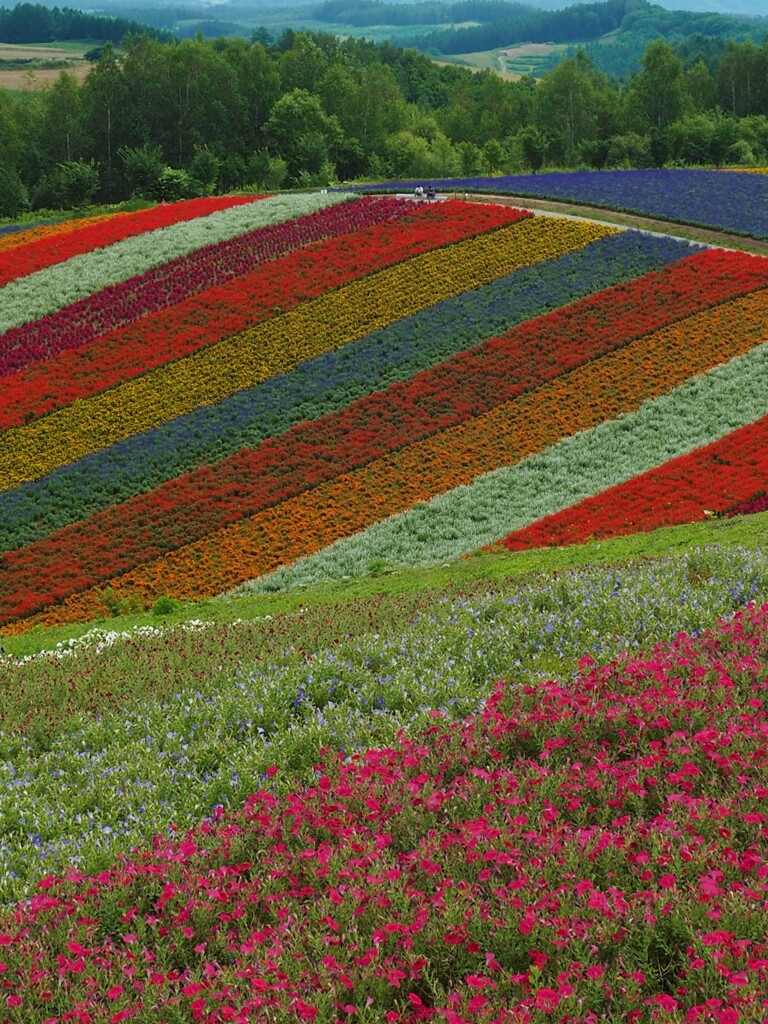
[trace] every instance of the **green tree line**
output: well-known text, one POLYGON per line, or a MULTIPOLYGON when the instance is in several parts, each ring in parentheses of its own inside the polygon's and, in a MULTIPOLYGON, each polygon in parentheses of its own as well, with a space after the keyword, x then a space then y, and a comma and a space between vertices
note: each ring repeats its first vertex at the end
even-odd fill
POLYGON ((267 190, 299 186, 323 186, 341 181, 441 177, 538 170, 544 167, 638 167, 671 164, 768 164, 768 44, 727 42, 710 63, 691 52, 685 60, 661 38, 648 44, 639 71, 624 83, 600 74, 582 50, 567 58, 541 80, 506 81, 489 72, 474 74, 459 66, 438 66, 417 52, 365 41, 287 30, 276 44, 235 38, 185 40, 168 45, 141 35, 128 38, 119 56, 109 44, 82 84, 65 71, 51 87, 25 92, 0 91, 0 216, 15 216, 24 209, 69 208, 96 200, 114 202, 135 195, 167 200, 248 186, 267 190))
POLYGON ((315 19, 323 22, 360 27, 382 25, 403 26, 445 24, 473 21, 483 23, 500 21, 513 16, 526 17, 541 13, 522 3, 511 3, 507 0, 459 0, 450 4, 439 0, 424 0, 418 3, 385 3, 380 0, 327 0, 313 11, 315 19))
MULTIPOLYGON (((409 37, 408 44, 431 54, 455 54, 482 51, 528 42, 555 43, 595 43, 609 33, 616 33, 610 44, 600 44, 609 54, 615 44, 631 41, 635 47, 661 35, 668 39, 681 40, 694 34, 717 38, 762 39, 768 29, 768 18, 763 18, 685 11, 669 11, 646 0, 602 0, 592 3, 579 3, 554 11, 543 11, 529 5, 481 0, 466 0, 460 3, 431 2, 399 5, 370 0, 354 6, 347 0, 327 0, 314 12, 317 19, 338 24, 410 26, 422 24, 431 26, 423 34, 409 37)), ((392 41, 397 42, 397 32, 392 32, 392 41)))
POLYGON ((66 8, 48 8, 38 4, 23 3, 11 8, 0 8, 0 42, 16 44, 41 43, 60 41, 91 39, 101 41, 111 41, 117 45, 126 35, 143 32, 168 41, 172 39, 170 32, 156 32, 137 22, 128 19, 102 16, 66 8))

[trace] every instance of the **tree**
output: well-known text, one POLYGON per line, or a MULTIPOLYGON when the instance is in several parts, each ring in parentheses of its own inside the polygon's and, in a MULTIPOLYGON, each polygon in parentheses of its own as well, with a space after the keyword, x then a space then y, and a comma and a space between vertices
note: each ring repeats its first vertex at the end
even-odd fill
POLYGON ((80 159, 91 152, 90 141, 87 136, 82 98, 82 91, 74 75, 63 70, 55 82, 42 92, 44 112, 44 147, 46 154, 52 162, 69 162, 80 159))
POLYGON ((126 106, 125 85, 120 66, 111 43, 107 41, 97 62, 90 70, 83 86, 83 103, 87 129, 93 142, 92 152, 102 166, 103 192, 108 201, 114 200, 118 187, 118 169, 115 165, 115 157, 120 146, 124 141, 126 106))
POLYGON ((220 167, 220 162, 217 156, 206 146, 198 146, 189 167, 189 173, 192 179, 200 183, 200 194, 211 195, 215 189, 218 179, 220 167))
POLYGON ((394 134, 387 139, 384 148, 384 157, 396 178, 412 177, 416 178, 429 177, 432 172, 432 163, 429 142, 424 138, 411 131, 405 130, 394 134))
POLYGON ((263 127, 274 104, 281 94, 281 82, 276 63, 261 43, 257 42, 246 49, 239 40, 228 40, 222 55, 236 74, 236 106, 233 116, 232 133, 226 145, 224 155, 238 151, 247 159, 250 153, 263 144, 263 127))
POLYGON ((678 159, 688 164, 703 165, 713 164, 717 166, 722 165, 729 151, 739 138, 738 122, 717 111, 689 115, 677 121, 669 127, 668 133, 673 155, 678 159))
POLYGON ((121 147, 118 153, 123 165, 123 173, 130 195, 147 198, 157 198, 161 178, 166 166, 160 145, 154 145, 146 144, 139 147, 121 147))
POLYGON ((269 118, 264 126, 264 137, 271 151, 281 156, 287 163, 290 174, 295 180, 302 169, 316 175, 324 163, 332 159, 333 149, 342 139, 343 133, 337 117, 324 113, 319 98, 302 89, 295 89, 279 98, 274 105, 269 118))
POLYGON ((0 165, 0 217, 14 218, 29 208, 29 195, 18 173, 13 167, 0 165))
POLYGON ((38 208, 47 208, 65 210, 84 207, 91 202, 99 186, 98 170, 92 161, 67 161, 59 164, 39 182, 33 197, 33 207, 38 208))
POLYGON ((757 47, 752 41, 741 44, 728 40, 724 54, 718 65, 716 80, 717 99, 723 109, 739 117, 768 112, 768 46, 757 47))
POLYGON ((698 60, 685 74, 685 89, 690 108, 699 112, 712 109, 716 105, 715 82, 707 66, 703 60, 698 60))
POLYGON ((608 126, 605 108, 609 89, 607 80, 597 72, 583 50, 578 50, 575 56, 559 62, 552 73, 541 82, 537 96, 536 122, 552 140, 556 159, 567 165, 579 163, 584 149, 601 137, 608 126))
POLYGON ((647 125, 652 131, 659 132, 667 127, 685 113, 687 100, 682 62, 664 39, 657 39, 648 44, 641 60, 642 70, 632 81, 630 90, 634 95, 647 125))
POLYGON ((495 139, 489 139, 482 148, 482 160, 486 171, 492 175, 503 170, 505 162, 506 154, 504 148, 499 140, 495 139))
POLYGON ((279 72, 284 88, 291 90, 298 89, 313 91, 328 69, 329 65, 328 58, 312 37, 305 33, 294 34, 290 48, 285 51, 280 59, 279 72))
POLYGON ((535 173, 539 171, 544 163, 549 145, 549 141, 544 133, 534 125, 521 131, 518 137, 520 142, 523 158, 527 166, 535 173))
POLYGON ((483 158, 481 149, 473 142, 466 141, 460 143, 456 147, 460 162, 462 175, 467 176, 473 176, 480 173, 483 169, 483 158))
POLYGON ((459 174, 461 165, 459 154, 447 137, 441 133, 432 141, 430 148, 435 176, 443 178, 452 177, 459 174))
POLYGON ((198 183, 194 181, 189 173, 183 169, 164 167, 159 180, 156 198, 166 202, 173 202, 188 198, 194 198, 199 194, 198 183))
POLYGON ((0 89, 0 167, 11 168, 18 168, 22 146, 20 119, 20 108, 14 93, 6 89, 0 89))
POLYGON ((609 167, 630 169, 650 167, 652 162, 650 140, 647 135, 642 135, 636 132, 627 132, 611 137, 608 141, 606 163, 609 167))
POLYGON ((248 174, 249 182, 254 183, 267 191, 277 191, 282 187, 288 175, 288 166, 285 160, 280 157, 272 157, 267 150, 261 150, 252 156, 248 163, 248 174))

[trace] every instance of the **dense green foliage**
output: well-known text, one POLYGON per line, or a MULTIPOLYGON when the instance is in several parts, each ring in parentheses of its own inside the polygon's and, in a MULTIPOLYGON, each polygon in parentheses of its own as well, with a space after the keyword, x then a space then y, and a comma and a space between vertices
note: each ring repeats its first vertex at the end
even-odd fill
POLYGON ((48 89, 24 93, 0 91, 0 216, 15 217, 28 208, 74 207, 95 200, 118 201, 133 195, 169 200, 220 189, 327 185, 339 180, 453 176, 538 169, 543 166, 642 167, 670 164, 760 164, 768 162, 768 44, 727 42, 720 51, 689 49, 683 60, 664 40, 653 40, 643 53, 640 72, 622 85, 599 73, 582 50, 562 62, 538 84, 529 78, 510 83, 488 72, 475 75, 460 67, 440 67, 414 51, 358 40, 287 30, 276 44, 224 38, 167 44, 141 36, 128 37, 120 56, 108 45, 82 85, 66 72, 48 89))

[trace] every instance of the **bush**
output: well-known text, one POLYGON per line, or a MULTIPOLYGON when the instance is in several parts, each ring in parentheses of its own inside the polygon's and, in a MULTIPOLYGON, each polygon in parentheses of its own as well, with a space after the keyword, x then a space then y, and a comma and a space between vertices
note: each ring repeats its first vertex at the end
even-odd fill
POLYGON ((154 616, 160 616, 172 614, 180 607, 177 601, 170 597, 165 595, 158 598, 151 608, 151 614, 154 616))
POLYGON ((36 209, 43 207, 60 210, 82 208, 91 202, 99 186, 99 175, 95 164, 92 160, 87 163, 82 161, 68 161, 58 164, 54 170, 42 178, 34 192, 33 204, 36 209))

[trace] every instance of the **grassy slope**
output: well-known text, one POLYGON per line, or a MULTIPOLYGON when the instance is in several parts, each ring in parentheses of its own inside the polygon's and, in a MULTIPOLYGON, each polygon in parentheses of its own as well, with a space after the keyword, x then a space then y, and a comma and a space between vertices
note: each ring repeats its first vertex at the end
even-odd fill
MULTIPOLYGON (((280 615, 302 609, 327 607, 335 619, 346 619, 345 609, 357 601, 379 596, 384 598, 411 595, 418 600, 430 592, 447 594, 483 583, 530 575, 551 574, 563 569, 588 565, 617 564, 667 555, 681 556, 696 548, 714 544, 724 548, 740 546, 750 549, 761 547, 768 535, 768 512, 752 516, 713 520, 681 527, 665 528, 649 533, 567 547, 520 552, 482 551, 454 563, 425 569, 407 569, 387 573, 384 567, 372 566, 370 576, 287 593, 207 601, 176 607, 167 614, 146 613, 108 616, 92 623, 33 630, 15 637, 1 637, 5 652, 19 657, 48 649, 88 632, 94 626, 122 631, 149 624, 172 624, 191 620, 214 621, 224 624, 237 620, 280 615)), ((393 606, 402 610, 402 600, 393 606)))

